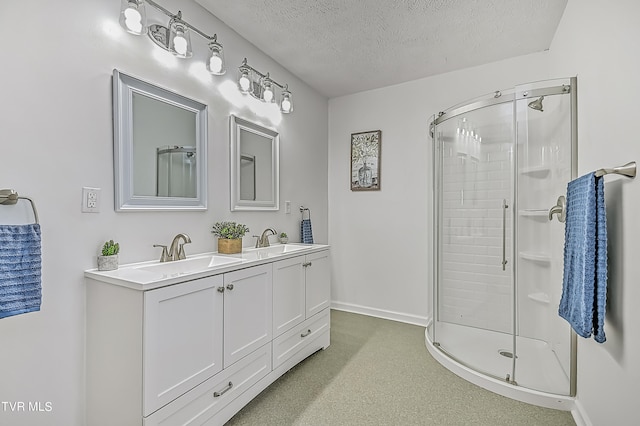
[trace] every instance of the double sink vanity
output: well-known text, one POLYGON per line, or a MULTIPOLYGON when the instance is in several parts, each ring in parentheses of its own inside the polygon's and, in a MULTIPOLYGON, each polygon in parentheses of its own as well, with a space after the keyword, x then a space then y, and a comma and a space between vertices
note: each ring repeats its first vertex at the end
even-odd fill
POLYGON ((280 244, 264 248, 246 249, 236 255, 206 253, 171 262, 146 262, 124 265, 113 271, 85 270, 87 284, 87 420, 90 425, 221 425, 279 377, 314 352, 330 345, 330 273, 329 246, 317 244, 280 244))

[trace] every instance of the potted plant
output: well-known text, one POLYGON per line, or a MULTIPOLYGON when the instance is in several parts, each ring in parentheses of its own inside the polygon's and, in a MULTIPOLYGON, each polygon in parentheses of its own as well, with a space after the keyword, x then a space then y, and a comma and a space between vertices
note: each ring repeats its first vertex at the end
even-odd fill
POLYGON ((235 222, 223 221, 225 222, 217 222, 214 224, 211 232, 218 237, 218 252, 224 254, 229 254, 240 253, 242 250, 242 237, 250 230, 245 224, 239 224, 235 222))
POLYGON ((119 244, 113 241, 114 240, 110 240, 105 242, 102 248, 101 253, 97 258, 99 271, 105 271, 114 270, 118 268, 118 262, 119 244))
POLYGON ((288 241, 288 237, 286 232, 281 232, 279 238, 279 239, 282 244, 286 244, 288 241))

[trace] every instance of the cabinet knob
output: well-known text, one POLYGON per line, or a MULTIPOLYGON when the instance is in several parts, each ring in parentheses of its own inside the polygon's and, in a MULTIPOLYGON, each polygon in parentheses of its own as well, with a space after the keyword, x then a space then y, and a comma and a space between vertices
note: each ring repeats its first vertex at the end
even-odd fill
POLYGON ((306 337, 311 334, 312 331, 309 328, 306 333, 302 333, 301 336, 302 338, 306 337))
POLYGON ((217 287, 217 291, 221 293, 223 293, 225 289, 224 288, 223 286, 219 286, 221 287, 217 287))
POLYGON ((304 264, 303 262, 303 267, 307 267, 312 265, 312 262, 305 262, 304 264))
POLYGON ((232 290, 234 289, 234 285, 232 284, 228 284, 226 287, 227 289, 231 291, 232 290))

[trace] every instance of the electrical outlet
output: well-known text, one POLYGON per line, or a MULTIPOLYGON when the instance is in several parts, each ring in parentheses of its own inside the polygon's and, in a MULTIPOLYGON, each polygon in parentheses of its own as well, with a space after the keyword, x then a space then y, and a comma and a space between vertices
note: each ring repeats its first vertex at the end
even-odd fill
POLYGON ((291 201, 285 201, 285 214, 291 214, 291 201))
POLYGON ((100 204, 100 194, 101 188, 86 187, 82 187, 82 207, 81 211, 84 212, 95 213, 99 212, 100 204))

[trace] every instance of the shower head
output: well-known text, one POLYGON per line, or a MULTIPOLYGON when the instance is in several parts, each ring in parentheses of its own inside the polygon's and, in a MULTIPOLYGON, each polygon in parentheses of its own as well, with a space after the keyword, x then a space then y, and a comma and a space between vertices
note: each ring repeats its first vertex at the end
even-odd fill
POLYGON ((532 101, 527 106, 533 109, 536 110, 543 112, 543 107, 542 102, 544 98, 544 96, 542 96, 536 100, 532 101))

